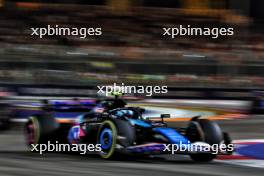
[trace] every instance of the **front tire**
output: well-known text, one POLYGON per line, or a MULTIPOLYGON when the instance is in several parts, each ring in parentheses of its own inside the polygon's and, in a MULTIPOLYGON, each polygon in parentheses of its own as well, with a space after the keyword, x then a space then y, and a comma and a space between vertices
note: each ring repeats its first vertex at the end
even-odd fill
MULTIPOLYGON (((211 145, 218 144, 218 145, 224 140, 223 133, 221 129, 218 124, 214 122, 207 119, 200 119, 196 122, 192 122, 195 123, 196 123, 198 129, 199 128, 202 130, 200 134, 197 136, 197 140, 196 141, 194 140, 190 142, 193 142, 200 141, 202 138, 203 142, 205 142, 211 145)), ((208 153, 200 153, 198 154, 192 154, 190 155, 191 159, 197 162, 209 162, 216 158, 216 154, 208 153)), ((196 130, 199 131, 201 130, 196 130)))

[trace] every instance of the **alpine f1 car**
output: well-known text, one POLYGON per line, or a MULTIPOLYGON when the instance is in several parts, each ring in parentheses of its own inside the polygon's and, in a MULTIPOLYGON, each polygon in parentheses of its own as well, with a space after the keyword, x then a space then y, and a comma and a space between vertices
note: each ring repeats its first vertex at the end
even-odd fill
MULTIPOLYGON (((205 151, 201 149, 205 146, 217 144, 224 144, 229 145, 231 141, 227 133, 222 132, 219 126, 215 122, 195 116, 189 123, 186 128, 169 128, 163 120, 165 118, 169 118, 169 115, 162 114, 160 121, 154 121, 148 118, 143 118, 142 115, 145 109, 138 107, 126 107, 125 102, 120 99, 111 100, 96 102, 91 108, 91 102, 88 104, 81 103, 73 108, 73 104, 57 102, 47 105, 43 110, 38 113, 30 115, 25 128, 27 143, 30 148, 32 144, 43 144, 49 141, 59 141, 62 143, 66 142, 70 144, 100 144, 101 150, 99 153, 101 157, 107 159, 116 156, 120 153, 124 154, 141 155, 147 155, 166 154, 171 153, 173 146, 182 145, 200 146, 199 150, 195 151, 187 150, 183 152, 178 150, 173 152, 176 153, 190 155, 194 161, 211 161, 218 155, 210 150, 205 151), (81 109, 83 112, 77 116, 73 122, 67 123, 59 120, 55 115, 59 113, 70 114, 74 114, 77 110, 79 113, 81 109)), ((229 154, 224 152, 220 154, 229 154)))

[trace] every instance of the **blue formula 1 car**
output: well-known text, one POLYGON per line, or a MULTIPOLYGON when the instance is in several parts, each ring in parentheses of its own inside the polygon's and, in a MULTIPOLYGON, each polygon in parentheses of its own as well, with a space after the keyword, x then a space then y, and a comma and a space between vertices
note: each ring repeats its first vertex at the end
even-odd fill
MULTIPOLYGON (((190 155, 193 160, 198 161, 211 161, 220 153, 215 153, 210 149, 204 150, 205 147, 223 144, 230 145, 231 141, 227 133, 222 132, 220 128, 215 122, 195 117, 190 121, 186 128, 169 128, 163 120, 165 117, 169 118, 169 115, 161 114, 161 121, 155 121, 141 116, 145 109, 138 107, 126 107, 124 102, 120 99, 114 99, 112 100, 102 101, 98 103, 92 108, 88 108, 76 118, 73 123, 63 123, 59 121, 54 117, 54 113, 61 111, 65 113, 71 113, 75 110, 66 106, 63 108, 59 106, 55 107, 48 107, 40 114, 32 114, 26 124, 27 145, 31 146, 31 144, 42 144, 51 141, 55 141, 66 142, 70 144, 100 144, 101 150, 99 153, 101 157, 106 159, 111 158, 120 153, 124 154, 143 155, 167 154, 172 153, 190 155), (178 145, 197 147, 195 151, 189 149, 184 151, 174 150, 178 145)), ((229 152, 221 152, 221 154, 229 154, 229 152)))

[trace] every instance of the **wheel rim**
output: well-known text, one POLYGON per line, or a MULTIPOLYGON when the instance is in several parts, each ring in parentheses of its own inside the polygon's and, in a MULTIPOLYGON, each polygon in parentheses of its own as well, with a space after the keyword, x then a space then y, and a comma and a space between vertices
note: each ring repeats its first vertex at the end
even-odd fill
POLYGON ((26 138, 27 144, 30 145, 35 143, 35 129, 32 121, 30 121, 26 126, 26 135, 27 133, 26 138))
POLYGON ((31 147, 32 144, 37 144, 39 141, 39 124, 37 120, 33 117, 32 116, 29 120, 29 121, 26 125, 26 139, 27 145, 31 147))
POLYGON ((103 129, 103 130, 100 136, 100 143, 103 150, 109 150, 111 148, 113 141, 113 135, 111 129, 107 128, 103 129))
POLYGON ((102 127, 99 134, 98 139, 98 144, 102 145, 101 146, 101 149, 100 156, 103 158, 107 159, 112 157, 115 151, 116 142, 117 136, 117 130, 115 124, 111 121, 105 121, 102 125, 102 127))

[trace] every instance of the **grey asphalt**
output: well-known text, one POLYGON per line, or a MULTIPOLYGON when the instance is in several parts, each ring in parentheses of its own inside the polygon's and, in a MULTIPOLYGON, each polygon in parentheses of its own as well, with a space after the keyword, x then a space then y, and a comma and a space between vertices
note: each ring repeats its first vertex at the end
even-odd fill
MULTIPOLYGON (((178 176, 192 176, 196 175, 203 176, 254 176, 263 175, 264 169, 220 163, 219 162, 203 163, 195 163, 186 157, 180 156, 162 156, 155 158, 148 159, 142 158, 131 158, 129 157, 118 160, 104 160, 94 155, 88 155, 82 156, 75 154, 51 153, 40 155, 37 153, 32 153, 28 152, 24 144, 24 138, 21 129, 17 130, 13 128, 12 130, 0 133, 0 176, 12 176, 16 175, 23 176, 31 176, 35 175, 42 176, 52 175, 57 176, 75 176, 79 175, 94 176, 127 176, 131 175, 136 176, 146 176, 150 175, 155 176, 171 176, 169 175, 178 176)), ((235 139, 264 139, 264 117, 253 117, 246 120, 228 120, 219 122, 220 126, 226 131, 230 132, 232 137, 235 139)), ((185 124, 179 122, 176 126, 181 125, 180 126, 185 124)))

